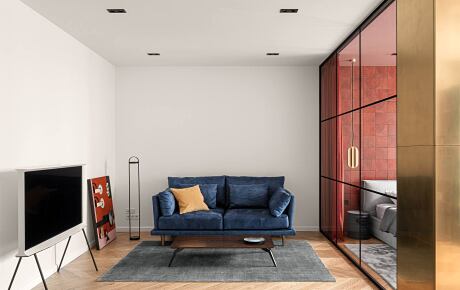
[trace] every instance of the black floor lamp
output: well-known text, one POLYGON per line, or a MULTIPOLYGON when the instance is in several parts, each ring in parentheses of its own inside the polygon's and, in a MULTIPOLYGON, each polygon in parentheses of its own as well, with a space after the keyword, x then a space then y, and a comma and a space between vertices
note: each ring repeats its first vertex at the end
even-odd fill
POLYGON ((129 158, 129 196, 128 200, 129 206, 128 210, 129 230, 129 236, 130 240, 139 240, 140 238, 140 173, 139 162, 139 158, 135 156, 133 156, 129 158), (138 201, 138 228, 137 235, 132 234, 132 226, 131 221, 132 217, 131 206, 131 168, 133 167, 137 167, 137 179, 138 201))

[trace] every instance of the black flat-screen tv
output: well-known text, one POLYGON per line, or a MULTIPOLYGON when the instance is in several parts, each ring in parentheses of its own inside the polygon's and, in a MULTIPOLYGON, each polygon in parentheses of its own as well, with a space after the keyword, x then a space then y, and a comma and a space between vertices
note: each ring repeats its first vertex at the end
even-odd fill
POLYGON ((20 170, 19 195, 19 254, 24 255, 29 255, 47 248, 75 233, 81 229, 83 224, 83 166, 66 167, 32 170, 20 170))

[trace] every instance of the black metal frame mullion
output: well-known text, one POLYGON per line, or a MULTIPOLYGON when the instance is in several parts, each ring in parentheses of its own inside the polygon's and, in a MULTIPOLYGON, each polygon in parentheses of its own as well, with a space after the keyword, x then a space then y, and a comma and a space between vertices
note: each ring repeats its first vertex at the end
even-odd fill
POLYGON ((392 99, 397 98, 397 95, 393 95, 376 101, 359 107, 355 109, 349 110, 345 112, 343 112, 334 116, 332 116, 320 121, 322 123, 330 120, 356 111, 360 111, 362 109, 366 109, 364 108, 370 107, 383 102, 388 101, 392 99))
POLYGON ((377 194, 394 199, 398 199, 397 198, 396 196, 393 196, 383 193, 370 189, 350 183, 344 181, 329 177, 321 175, 321 177, 326 179, 344 184, 348 186, 351 186, 360 189, 364 190, 377 194))

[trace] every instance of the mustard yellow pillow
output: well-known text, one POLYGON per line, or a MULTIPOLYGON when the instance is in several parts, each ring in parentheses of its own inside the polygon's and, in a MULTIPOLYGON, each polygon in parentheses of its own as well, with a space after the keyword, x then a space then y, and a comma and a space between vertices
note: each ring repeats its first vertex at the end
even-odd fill
POLYGON ((199 185, 194 185, 196 186, 181 189, 177 188, 170 188, 173 194, 179 204, 179 210, 180 214, 197 211, 204 210, 210 210, 204 201, 203 193, 202 195, 199 185))

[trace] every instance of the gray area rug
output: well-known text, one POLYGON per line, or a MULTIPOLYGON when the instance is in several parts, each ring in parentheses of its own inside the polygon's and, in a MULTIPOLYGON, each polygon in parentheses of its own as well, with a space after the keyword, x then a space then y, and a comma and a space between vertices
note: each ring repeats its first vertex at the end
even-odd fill
MULTIPOLYGON (((377 273, 388 283, 396 290, 397 285, 396 281, 397 267, 397 251, 393 248, 386 244, 361 244, 361 260, 365 263, 377 273)), ((357 256, 359 256, 359 244, 345 244, 345 246, 357 256)))
POLYGON ((172 267, 167 266, 174 250, 167 246, 160 246, 159 242, 153 241, 143 241, 126 256, 96 281, 118 281, 147 282, 151 281, 186 282, 267 281, 292 281, 301 282, 306 281, 335 282, 335 278, 331 275, 309 244, 305 241, 287 241, 284 247, 278 246, 272 250, 279 267, 273 267, 269 254, 260 249, 185 249, 177 254, 172 267))

